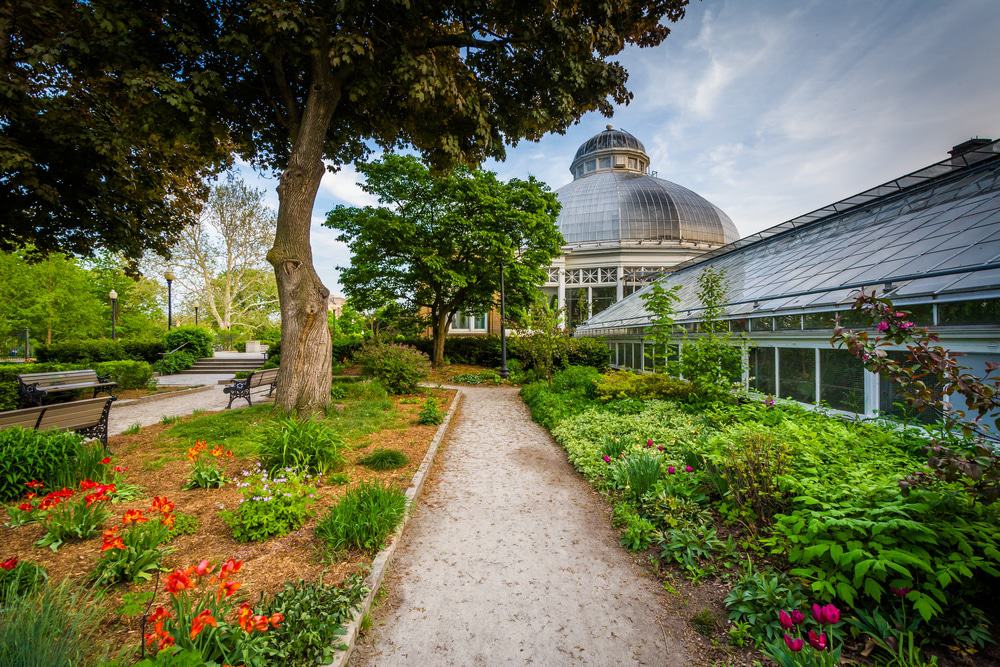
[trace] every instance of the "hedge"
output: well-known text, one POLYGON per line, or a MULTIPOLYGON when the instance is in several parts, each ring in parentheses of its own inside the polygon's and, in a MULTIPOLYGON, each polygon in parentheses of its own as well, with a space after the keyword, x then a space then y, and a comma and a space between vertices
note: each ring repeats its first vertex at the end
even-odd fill
POLYGON ((182 350, 191 354, 196 358, 211 357, 214 351, 213 347, 215 339, 214 333, 208 328, 191 325, 175 327, 166 334, 164 342, 168 351, 174 350, 186 343, 182 350))
POLYGON ((100 362, 126 360, 144 361, 150 363, 159 360, 165 350, 163 342, 158 340, 128 340, 91 339, 87 340, 73 340, 37 346, 36 353, 37 359, 42 362, 65 363, 82 363, 86 364, 100 362))
POLYGON ((89 364, 68 364, 46 363, 24 364, 0 364, 0 411, 18 409, 18 385, 17 376, 22 374, 83 369, 92 369, 100 375, 109 375, 118 385, 117 390, 145 388, 152 376, 152 368, 147 362, 124 360, 89 364))

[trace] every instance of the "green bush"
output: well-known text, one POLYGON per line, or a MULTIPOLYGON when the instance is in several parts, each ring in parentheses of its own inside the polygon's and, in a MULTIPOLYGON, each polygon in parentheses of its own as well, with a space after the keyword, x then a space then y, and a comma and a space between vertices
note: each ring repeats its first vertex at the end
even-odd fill
POLYGON ((381 471, 400 468, 406 465, 409 461, 408 457, 401 451, 393 449, 384 449, 380 448, 375 450, 358 461, 358 463, 372 469, 381 471))
POLYGON ((428 398, 425 402, 420 411, 418 418, 418 423, 422 425, 438 425, 442 423, 444 415, 438 406, 437 401, 433 398, 428 398))
POLYGON ((378 551, 404 518, 407 503, 405 494, 397 489, 377 483, 365 482, 347 492, 320 520, 316 529, 317 535, 334 552, 352 548, 371 553, 378 551))
POLYGON ((77 363, 87 364, 92 363, 122 360, 130 358, 121 341, 106 339, 86 339, 82 340, 71 340, 49 344, 38 345, 35 351, 37 359, 42 362, 77 363))
POLYGON ((195 358, 212 357, 215 338, 214 332, 206 327, 186 325, 172 328, 166 335, 164 339, 164 345, 169 352, 186 343, 182 350, 192 354, 195 358))
POLYGON ((616 464, 619 468, 622 480, 626 483, 629 492, 635 501, 640 501, 659 479, 662 466, 662 460, 660 456, 649 451, 645 450, 634 453, 616 464))
POLYGON ((570 366, 555 373, 552 378, 552 390, 558 392, 579 392, 590 397, 594 397, 594 383, 601 377, 598 369, 588 366, 570 366))
POLYGON ((276 628, 271 629, 266 633, 267 645, 264 651, 268 664, 279 664, 289 667, 310 667, 331 663, 336 646, 344 632, 344 626, 348 623, 368 592, 362 576, 353 574, 340 587, 304 581, 286 583, 283 589, 267 600, 263 613, 268 616, 278 613, 284 616, 283 622, 276 628))
POLYGON ((346 444, 338 432, 323 422, 310 419, 283 418, 272 423, 264 430, 264 436, 259 449, 261 462, 266 469, 273 471, 289 467, 305 472, 316 473, 322 475, 340 468, 345 462, 342 452, 346 444))
POLYGON ((370 343, 364 346, 355 357, 360 364, 365 375, 377 379, 391 394, 402 394, 413 393, 417 391, 419 383, 428 377, 430 370, 430 362, 427 355, 412 347, 394 344, 385 345, 370 343))
POLYGON ((122 345, 129 359, 146 362, 152 364, 159 360, 167 350, 162 340, 150 339, 137 339, 135 340, 126 340, 122 341, 122 345))
POLYGON ((123 360, 121 361, 111 361, 94 364, 94 370, 100 376, 108 376, 117 383, 117 389, 121 390, 140 389, 146 388, 153 376, 153 370, 149 363, 143 361, 123 360))
POLYGON ((606 402, 612 400, 632 398, 637 399, 661 399, 685 401, 691 397, 695 390, 694 385, 686 380, 659 373, 636 373, 628 371, 613 371, 602 375, 595 381, 594 394, 600 400, 606 402))
POLYGON ((243 542, 264 540, 271 537, 282 536, 300 528, 308 517, 316 489, 305 474, 288 470, 281 470, 271 477, 266 470, 246 477, 236 484, 242 488, 243 498, 235 511, 222 511, 222 518, 232 530, 234 539, 243 542))
POLYGON ((169 375, 183 372, 192 366, 196 362, 196 357, 185 349, 165 354, 159 361, 157 361, 152 368, 162 375, 169 375))
POLYGON ((42 482, 47 489, 55 488, 60 481, 75 477, 75 469, 79 459, 86 449, 83 437, 76 433, 55 431, 39 432, 18 427, 0 430, 0 500, 5 502, 19 498, 27 492, 26 483, 35 480, 42 482))

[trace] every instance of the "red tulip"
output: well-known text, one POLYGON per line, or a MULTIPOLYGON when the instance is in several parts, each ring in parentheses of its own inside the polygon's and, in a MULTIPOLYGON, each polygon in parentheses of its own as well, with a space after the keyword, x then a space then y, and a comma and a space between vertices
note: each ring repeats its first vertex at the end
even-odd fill
POLYGON ((840 614, 839 609, 832 604, 827 604, 822 609, 825 624, 834 625, 840 621, 840 614))
POLYGON ((654 443, 655 442, 651 439, 647 439, 646 446, 648 448, 649 448, 653 447, 654 443))
POLYGON ((788 634, 784 634, 784 641, 787 647, 793 652, 800 652, 804 645, 804 640, 800 638, 791 638, 788 634))
POLYGON ((804 622, 805 618, 804 614, 800 610, 796 609, 791 612, 791 617, 792 621, 795 625, 799 625, 804 622))
POLYGON ((816 634, 815 630, 808 630, 808 637, 810 645, 817 650, 821 651, 827 649, 827 638, 825 633, 816 634))
POLYGON ((782 626, 787 629, 791 629, 794 624, 791 616, 785 611, 781 610, 779 613, 779 621, 782 626))
POLYGON ((821 624, 825 623, 824 622, 824 618, 823 609, 819 604, 815 603, 811 606, 812 615, 815 621, 821 624))

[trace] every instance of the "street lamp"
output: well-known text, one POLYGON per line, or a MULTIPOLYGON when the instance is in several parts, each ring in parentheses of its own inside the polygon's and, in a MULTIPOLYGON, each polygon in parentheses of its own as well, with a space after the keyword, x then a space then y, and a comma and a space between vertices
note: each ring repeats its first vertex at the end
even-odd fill
POLYGON ((509 371, 507 365, 507 350, 506 339, 505 316, 505 285, 504 264, 501 259, 500 266, 500 322, 502 362, 501 369, 499 374, 502 379, 507 379, 509 376, 509 371))
POLYGON ((166 280, 168 289, 168 330, 172 329, 172 283, 175 277, 174 273, 169 269, 165 272, 164 276, 166 280))
POLYGON ((194 306, 195 316, 195 325, 197 326, 199 323, 199 308, 198 306, 194 306))
POLYGON ((109 292, 109 296, 111 303, 111 334, 112 340, 116 340, 116 330, 117 308, 118 293, 113 289, 109 292))

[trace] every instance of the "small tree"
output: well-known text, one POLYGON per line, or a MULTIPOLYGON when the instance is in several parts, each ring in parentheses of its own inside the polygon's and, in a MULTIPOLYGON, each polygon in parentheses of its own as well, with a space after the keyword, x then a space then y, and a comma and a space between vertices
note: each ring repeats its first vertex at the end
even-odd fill
POLYGON ((531 303, 545 278, 545 269, 559 252, 562 239, 555 222, 560 207, 554 194, 543 184, 533 179, 502 182, 491 172, 461 168, 437 176, 414 157, 388 154, 378 161, 358 168, 366 178, 365 190, 377 196, 381 205, 361 208, 339 206, 329 213, 326 226, 342 231, 338 239, 348 244, 352 252, 351 265, 343 269, 341 281, 354 304, 371 309, 392 300, 427 310, 433 333, 433 364, 443 363, 445 336, 457 312, 484 312, 495 306, 500 288, 500 266, 504 269, 506 298, 513 308, 531 303))
POLYGON ((685 378, 695 384, 703 398, 710 400, 722 400, 727 396, 733 383, 739 380, 742 370, 742 347, 735 344, 726 328, 726 322, 721 319, 728 288, 725 272, 707 266, 698 276, 699 289, 697 295, 703 307, 701 327, 703 335, 686 340, 682 351, 681 370, 685 378))
POLYGON ((551 306, 543 294, 539 294, 528 310, 524 318, 524 324, 529 331, 518 339, 518 348, 525 354, 531 367, 535 368, 547 380, 551 380, 555 364, 556 355, 559 351, 562 343, 567 337, 562 325, 562 310, 551 306))
POLYGON ((674 306, 679 302, 679 284, 668 288, 659 280, 651 285, 650 290, 640 295, 647 310, 651 315, 649 331, 650 336, 654 342, 654 372, 669 372, 667 360, 669 346, 673 344, 673 338, 676 331, 674 306))

